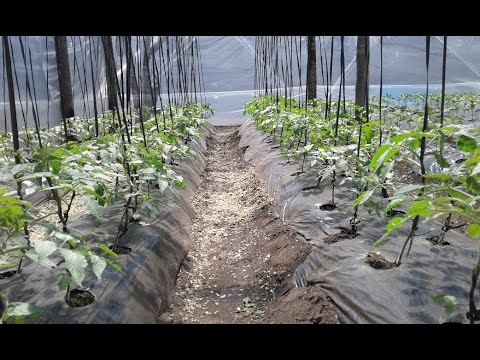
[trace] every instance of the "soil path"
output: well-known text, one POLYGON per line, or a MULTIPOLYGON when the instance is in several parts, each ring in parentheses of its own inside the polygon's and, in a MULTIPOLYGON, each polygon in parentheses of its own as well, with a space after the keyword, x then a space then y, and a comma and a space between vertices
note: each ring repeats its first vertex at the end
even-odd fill
POLYGON ((206 170, 202 177, 200 188, 193 200, 197 216, 192 227, 193 245, 179 273, 171 308, 161 316, 161 322, 170 323, 339 323, 333 306, 325 293, 317 286, 294 288, 290 279, 294 269, 307 257, 311 246, 298 238, 276 216, 271 205, 273 201, 265 191, 263 182, 255 179, 254 169, 243 160, 243 151, 239 147, 238 127, 217 127, 215 131, 207 140, 206 170))

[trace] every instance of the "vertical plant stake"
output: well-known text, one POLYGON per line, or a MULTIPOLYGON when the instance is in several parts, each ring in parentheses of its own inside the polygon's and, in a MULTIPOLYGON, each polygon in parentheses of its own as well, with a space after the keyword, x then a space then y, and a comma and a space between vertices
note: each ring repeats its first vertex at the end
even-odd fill
MULTIPOLYGON (((426 91, 424 107, 424 112, 422 132, 425 134, 428 129, 428 101, 429 83, 428 78, 429 70, 430 48, 430 36, 426 36, 426 91)), ((417 227, 420 219, 420 215, 416 215, 412 222, 412 226, 409 234, 395 262, 397 266, 400 266, 403 255, 405 249, 407 244, 410 244, 407 253, 407 257, 410 252, 417 227)), ((422 176, 426 174, 424 161, 426 145, 426 137, 422 136, 421 140, 420 153, 420 158, 419 158, 421 170, 422 178, 422 185, 425 185, 425 178, 426 177, 422 176)), ((423 193, 423 189, 420 189, 419 197, 423 193)))
MULTIPOLYGON (((10 115, 12 132, 13 144, 15 154, 14 156, 16 165, 20 165, 19 148, 19 138, 15 102, 15 97, 13 81, 10 47, 10 42, 7 36, 3 36, 2 41, 4 54, 4 58, 8 89, 10 110, 10 115)), ((23 174, 19 173, 14 175, 17 185, 17 195, 21 201, 23 200, 22 193, 22 182, 21 178, 23 174)), ((30 246, 28 226, 26 223, 24 226, 24 235, 27 242, 27 246, 30 246)), ((23 258, 20 258, 16 273, 21 273, 21 267, 23 258)), ((26 208, 22 205, 23 211, 26 208)))
MULTIPOLYGON (((360 157, 360 153, 362 138, 363 116, 363 112, 366 111, 366 122, 368 122, 368 106, 369 84, 369 36, 357 36, 357 53, 356 57, 357 61, 357 76, 355 90, 355 116, 359 126, 359 130, 357 146, 356 161, 356 168, 357 178, 361 171, 360 157)), ((357 198, 354 204, 354 216, 350 219, 351 231, 354 237, 357 235, 357 225, 360 221, 357 218, 358 208, 362 201, 359 196, 364 191, 363 186, 359 180, 357 190, 357 198)))

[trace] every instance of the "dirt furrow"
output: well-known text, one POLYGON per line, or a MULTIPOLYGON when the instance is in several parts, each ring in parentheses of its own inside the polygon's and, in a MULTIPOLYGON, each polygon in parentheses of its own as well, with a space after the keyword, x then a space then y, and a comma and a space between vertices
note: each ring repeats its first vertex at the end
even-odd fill
POLYGON ((294 288, 290 279, 295 268, 303 261, 310 251, 310 245, 299 239, 276 216, 272 207, 272 200, 265 190, 265 184, 254 177, 254 169, 243 160, 243 151, 238 146, 238 127, 218 127, 207 141, 208 146, 206 171, 202 177, 200 188, 193 201, 197 215, 192 227, 193 245, 179 273, 171 308, 161 316, 161 322, 170 323, 338 323, 336 313, 328 298, 318 286, 303 288, 294 288))

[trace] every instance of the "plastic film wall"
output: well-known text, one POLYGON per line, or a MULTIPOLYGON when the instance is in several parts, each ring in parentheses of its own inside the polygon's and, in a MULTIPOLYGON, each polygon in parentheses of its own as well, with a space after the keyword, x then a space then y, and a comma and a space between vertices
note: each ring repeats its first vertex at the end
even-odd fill
MULTIPOLYGON (((200 100, 193 97, 189 100, 206 101, 213 105, 215 116, 210 120, 215 125, 237 124, 243 121, 243 104, 255 94, 254 79, 256 36, 200 36, 198 40, 201 61, 202 83, 198 85, 205 94, 200 100)), ((61 121, 60 98, 54 40, 52 36, 9 36, 14 72, 14 83, 17 115, 19 119, 19 126, 33 126, 33 112, 37 114, 42 125, 57 125, 61 121)), ((175 96, 175 88, 167 89, 168 74, 175 74, 178 70, 176 51, 190 51, 194 37, 184 37, 181 47, 173 46, 168 54, 165 49, 167 42, 173 43, 175 36, 129 36, 134 69, 130 79, 123 76, 126 65, 125 37, 113 36, 114 57, 121 91, 125 92, 127 79, 138 88, 145 100, 151 97, 150 85, 154 75, 145 71, 145 63, 156 61, 160 75, 158 104, 168 104, 175 96)), ((67 36, 67 45, 74 100, 75 116, 92 117, 94 101, 100 113, 107 109, 105 62, 101 38, 97 36, 67 36)), ((425 36, 383 36, 383 93, 394 96, 408 92, 423 92, 426 80, 425 51, 425 36)), ((480 37, 476 36, 448 37, 446 82, 448 92, 480 91, 480 37)), ((293 52, 293 95, 305 97, 305 74, 307 55, 307 37, 292 37, 278 36, 274 38, 279 48, 279 67, 288 65, 284 62, 284 44, 289 43, 293 52)), ((321 61, 332 63, 331 85, 334 92, 340 81, 340 36, 317 36, 317 62, 318 96, 322 97, 324 92, 321 61)), ((431 45, 429 80, 433 92, 440 90, 443 43, 443 36, 432 36, 431 45)), ((346 97, 353 97, 356 72, 355 56, 356 50, 356 36, 344 36, 346 72, 346 97)), ((370 95, 377 95, 380 79, 380 36, 370 36, 370 95)), ((0 79, 0 130, 9 130, 9 108, 6 87, 4 56, 2 47, 0 79)), ((284 91, 285 81, 280 70, 278 76, 279 92, 284 91)), ((128 100, 132 106, 138 105, 138 95, 133 91, 128 100)), ((264 68, 272 72, 272 64, 266 63, 264 68)))

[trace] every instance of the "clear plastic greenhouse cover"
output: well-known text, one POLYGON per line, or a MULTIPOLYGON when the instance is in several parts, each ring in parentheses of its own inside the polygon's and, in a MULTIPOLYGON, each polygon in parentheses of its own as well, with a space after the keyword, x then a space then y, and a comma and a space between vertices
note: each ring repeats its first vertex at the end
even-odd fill
MULTIPOLYGON (((199 40, 206 100, 213 105, 215 115, 210 121, 216 125, 233 125, 243 122, 243 104, 254 95, 255 36, 200 36, 199 40)), ((60 99, 53 37, 37 36, 11 37, 13 61, 16 72, 14 79, 17 102, 16 106, 20 124, 26 119, 28 126, 33 126, 32 110, 33 104, 29 99, 27 87, 31 88, 41 124, 55 125, 61 122, 60 99)), ((93 118, 92 77, 97 92, 96 101, 100 110, 106 109, 106 84, 102 42, 98 36, 67 36, 70 67, 76 116, 93 118)), ((426 81, 425 48, 425 36, 383 36, 383 94, 396 96, 402 93, 423 92, 426 81)), ((480 94, 480 69, 477 64, 480 57, 480 36, 464 36, 460 37, 448 37, 446 84, 447 93, 471 91, 480 94)), ((429 81, 431 92, 440 91, 443 44, 443 36, 433 36, 431 42, 429 81)), ((345 36, 346 92, 347 97, 353 97, 356 72, 355 58, 356 48, 356 36, 345 36)), ((370 42, 370 95, 377 95, 380 78, 380 36, 372 36, 370 42)), ((4 119, 0 123, 1 130, 9 129, 8 95, 6 91, 6 81, 2 70, 0 82, 0 115, 4 119)), ((340 77, 340 36, 334 36, 333 84, 338 86, 340 77)), ((317 45, 318 97, 323 94, 319 52, 330 48, 333 36, 324 36, 322 40, 322 49, 317 45)), ((149 36, 147 52, 158 52, 161 43, 169 40, 166 36, 149 36)), ((120 78, 119 69, 126 66, 121 59, 117 36, 112 37, 119 81, 127 81, 120 78)), ((145 54, 145 48, 137 43, 136 37, 132 36, 133 57, 140 63, 145 54)), ((301 68, 306 70, 306 37, 298 38, 301 68)), ((295 80, 297 96, 304 96, 305 75, 303 72, 300 80, 297 75, 295 80)), ((176 72, 176 58, 174 50, 166 66, 172 66, 176 72)), ((165 84, 161 82, 162 102, 166 101, 165 84)), ((283 86, 281 78, 279 84, 283 86)))

